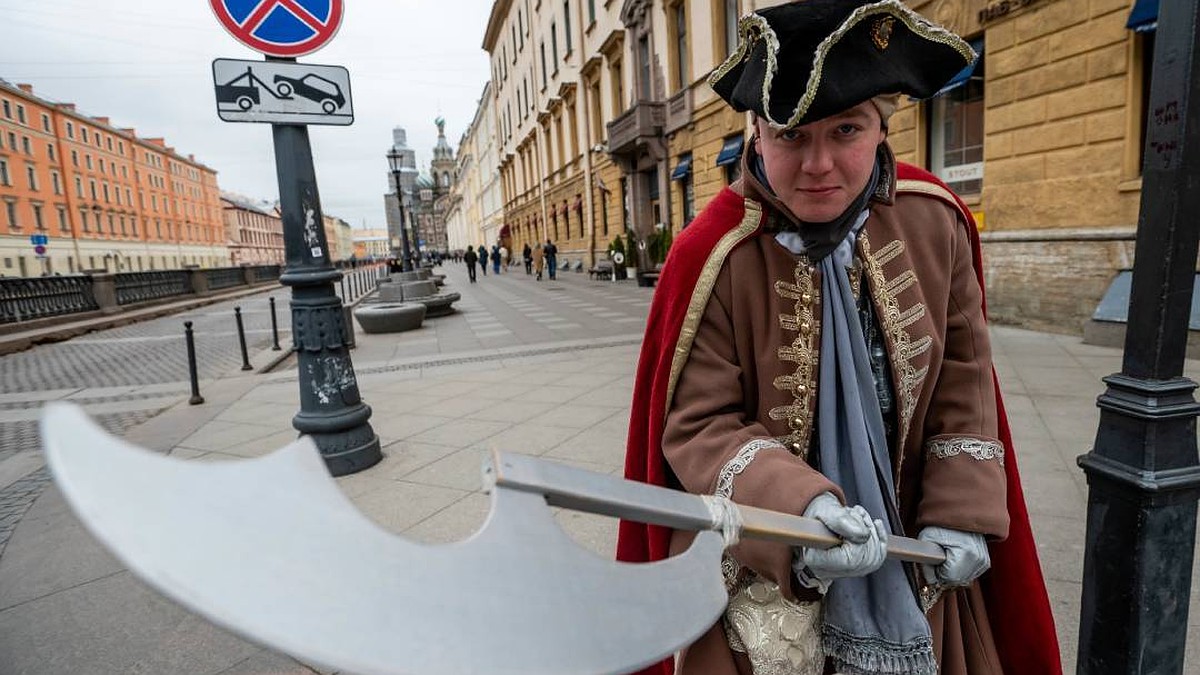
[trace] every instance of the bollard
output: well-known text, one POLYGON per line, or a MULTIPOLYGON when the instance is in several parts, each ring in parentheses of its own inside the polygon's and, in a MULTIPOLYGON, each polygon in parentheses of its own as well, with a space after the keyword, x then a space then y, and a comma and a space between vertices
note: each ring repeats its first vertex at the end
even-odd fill
POLYGON ((279 338, 276 313, 276 305, 274 297, 272 295, 269 299, 270 305, 273 345, 272 350, 277 351, 281 350, 279 342, 279 338))
POLYGON ((204 399, 199 393, 197 366, 194 341, 193 326, 193 321, 185 321, 185 338, 187 353, 188 367, 191 389, 191 396, 188 404, 195 405, 204 403, 204 399))
POLYGON ((237 329, 243 364, 241 368, 244 371, 253 369, 249 361, 243 323, 240 306, 235 306, 235 314, 237 329))

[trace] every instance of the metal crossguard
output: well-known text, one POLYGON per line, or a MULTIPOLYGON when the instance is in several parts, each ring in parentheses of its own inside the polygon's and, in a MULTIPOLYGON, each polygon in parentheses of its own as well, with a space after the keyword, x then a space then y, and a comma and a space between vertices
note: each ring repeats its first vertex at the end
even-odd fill
MULTIPOLYGON (((336 486, 310 440, 304 438, 261 458, 211 463, 188 462, 143 450, 107 434, 76 406, 59 403, 47 406, 40 423, 47 461, 66 500, 86 527, 141 579, 188 608, 241 635, 315 665, 363 675, 406 673, 511 673, 515 674, 624 673, 654 662, 696 639, 718 619, 727 601, 719 564, 725 544, 708 504, 700 497, 514 454, 494 454, 485 467, 485 481, 491 486, 492 509, 481 529, 466 541, 444 545, 417 544, 385 531, 364 517, 336 486), (678 556, 650 564, 626 564, 604 559, 578 546, 559 528, 548 505, 700 531, 691 549, 678 556)), ((840 541, 816 521, 740 505, 741 535, 824 549, 840 541)), ((943 553, 936 545, 891 536, 889 554, 906 560, 939 563, 943 553)))

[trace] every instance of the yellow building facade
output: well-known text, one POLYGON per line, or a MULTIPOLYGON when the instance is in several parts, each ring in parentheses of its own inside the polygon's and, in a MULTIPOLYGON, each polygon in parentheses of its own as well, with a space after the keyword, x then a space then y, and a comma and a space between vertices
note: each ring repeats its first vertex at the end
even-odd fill
MULTIPOLYGON (((899 159, 929 169, 962 195, 977 217, 983 240, 990 312, 997 321, 1078 333, 1116 272, 1131 265, 1139 201, 1143 138, 1156 15, 1133 12, 1133 0, 935 0, 909 3, 915 10, 958 32, 978 50, 981 58, 928 101, 905 100, 891 122, 889 139, 899 159)), ((746 115, 732 112, 707 86, 707 78, 736 44, 736 18, 775 3, 734 0, 499 0, 493 7, 483 45, 492 60, 492 105, 497 127, 505 226, 517 251, 524 243, 554 239, 562 255, 592 263, 617 235, 645 243, 664 228, 677 233, 719 191, 737 177, 738 163, 750 123, 746 115)), ((640 265, 647 269, 656 262, 642 249, 640 265)))

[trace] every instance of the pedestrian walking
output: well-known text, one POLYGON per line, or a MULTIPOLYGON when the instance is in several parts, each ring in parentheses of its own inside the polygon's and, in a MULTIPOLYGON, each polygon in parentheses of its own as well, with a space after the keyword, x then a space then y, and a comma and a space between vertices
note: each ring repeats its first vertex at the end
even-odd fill
POLYGON ((529 244, 525 242, 522 253, 526 274, 529 275, 532 273, 532 265, 533 257, 532 250, 529 244))
POLYGON ((532 261, 535 272, 535 281, 541 281, 542 277, 545 260, 544 252, 540 243, 537 243, 532 252, 532 261))
POLYGON ((495 274, 499 275, 501 271, 501 263, 502 257, 499 245, 493 245, 491 253, 491 259, 493 266, 493 270, 495 274))
MULTIPOLYGON (((887 142, 889 120, 901 95, 925 100, 977 57, 967 42, 894 0, 808 0, 758 10, 739 20, 739 45, 709 79, 711 86, 735 111, 752 113, 752 133, 743 153, 741 178, 719 192, 679 239, 660 276, 648 319, 631 409, 625 477, 817 519, 843 540, 828 551, 753 541, 728 549, 723 570, 730 593, 726 614, 690 647, 644 672, 731 675, 769 672, 950 675, 1061 674, 1057 637, 1020 487, 1011 438, 994 376, 985 314, 978 234, 970 210, 939 179, 921 169, 897 162, 887 142), (941 547, 947 559, 938 566, 918 566, 887 558, 889 536, 909 533, 941 547)), ((659 560, 689 548, 695 534, 622 521, 616 556, 631 563, 659 560)))
POLYGON ((557 264, 557 248, 550 239, 547 239, 544 253, 546 259, 546 263, 548 267, 549 277, 552 281, 556 278, 557 264))
POLYGON ((487 274, 487 265, 489 257, 488 251, 482 243, 478 247, 477 252, 480 268, 485 277, 487 274))
POLYGON ((467 248, 463 256, 463 260, 465 263, 468 271, 469 283, 476 283, 476 264, 478 260, 478 256, 473 248, 467 248))

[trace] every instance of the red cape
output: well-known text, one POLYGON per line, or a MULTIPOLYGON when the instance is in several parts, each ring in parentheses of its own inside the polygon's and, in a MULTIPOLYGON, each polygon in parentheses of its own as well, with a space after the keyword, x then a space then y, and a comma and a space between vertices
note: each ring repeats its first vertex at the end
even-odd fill
MULTIPOLYGON (((662 486, 667 485, 667 468, 661 449, 669 374, 676 344, 692 292, 712 249, 727 232, 743 220, 745 211, 743 198, 726 187, 674 242, 652 301, 636 376, 627 443, 625 478, 662 486)), ((1009 538, 990 545, 992 568, 981 580, 990 623, 1004 672, 1025 675, 1061 675, 1061 664, 1055 627, 1023 496, 1011 434, 998 383, 993 372, 996 393, 999 436, 1006 449, 1007 500, 1010 517, 1009 538)), ((667 528, 628 521, 620 521, 616 558, 628 562, 649 562, 667 558, 671 531, 667 528)), ((920 180, 940 187, 955 201, 952 205, 961 212, 972 243, 974 267, 982 290, 983 286, 982 257, 977 229, 968 207, 932 174, 911 165, 897 163, 898 180, 920 180)), ((668 659, 640 672, 648 674, 671 675, 674 661, 668 659)))

